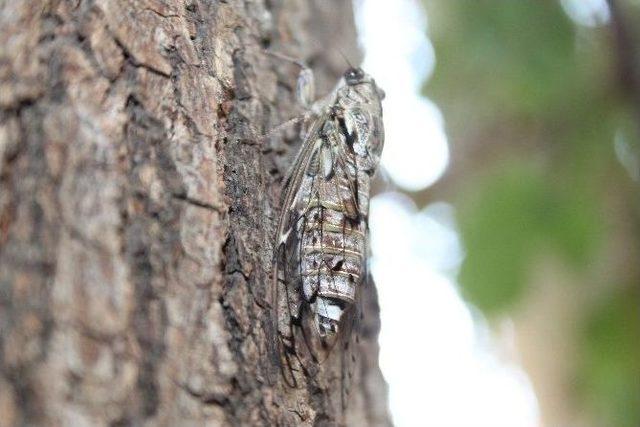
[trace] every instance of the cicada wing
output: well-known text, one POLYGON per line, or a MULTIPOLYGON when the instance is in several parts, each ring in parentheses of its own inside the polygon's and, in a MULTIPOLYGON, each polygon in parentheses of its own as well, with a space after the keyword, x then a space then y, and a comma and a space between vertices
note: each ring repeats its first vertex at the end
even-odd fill
POLYGON ((282 375, 285 382, 292 387, 295 383, 295 377, 289 368, 291 364, 288 358, 288 350, 289 344, 285 342, 286 338, 291 335, 291 330, 288 331, 283 328, 284 323, 281 318, 281 314, 289 312, 286 284, 284 277, 286 276, 286 264, 282 261, 285 259, 284 244, 278 244, 275 249, 272 271, 272 279, 269 302, 271 310, 271 319, 269 329, 270 333, 268 345, 270 354, 273 361, 282 375), (281 298, 283 295, 285 299, 281 298))
POLYGON ((313 381, 316 387, 326 390, 329 396, 329 401, 334 410, 334 414, 344 414, 347 408, 354 379, 357 375, 357 363, 358 359, 361 311, 361 306, 359 302, 349 306, 345 312, 340 323, 340 332, 330 347, 322 348, 319 344, 312 320, 312 314, 309 310, 308 305, 303 305, 300 326, 294 330, 296 337, 295 360, 299 365, 308 381, 313 381))
MULTIPOLYGON (((324 212, 327 201, 332 200, 338 204, 332 206, 333 210, 343 213, 350 221, 344 221, 346 227, 359 229, 362 218, 359 210, 357 181, 354 176, 354 166, 350 165, 343 139, 336 128, 328 128, 325 115, 315 123, 297 158, 286 184, 278 230, 278 244, 274 266, 273 305, 279 338, 279 357, 286 383, 292 386, 297 386, 295 371, 302 369, 307 377, 314 378, 320 372, 325 361, 333 357, 334 349, 341 348, 336 357, 352 358, 343 354, 346 348, 351 355, 351 332, 359 310, 352 304, 348 304, 340 325, 338 337, 330 343, 320 338, 309 301, 304 299, 302 287, 301 252, 306 233, 316 227, 323 227, 323 219, 317 220, 310 219, 311 212, 324 212)), ((331 278, 334 274, 330 265, 325 265, 323 272, 331 278)), ((347 377, 347 370, 337 373, 338 378, 347 377)), ((320 280, 319 276, 314 289, 319 289, 320 280)), ((345 235, 354 231, 342 229, 345 235)), ((341 360, 335 366, 346 365, 341 360)), ((326 263, 322 253, 320 257, 326 263)))
MULTIPOLYGON (((346 149, 346 142, 343 136, 339 134, 337 127, 333 127, 335 134, 325 134, 326 143, 318 154, 320 159, 318 169, 321 173, 322 179, 317 180, 316 189, 322 200, 334 200, 338 203, 333 207, 345 217, 341 228, 342 242, 338 245, 347 250, 347 242, 356 233, 366 234, 364 223, 365 217, 360 210, 358 194, 357 171, 355 165, 346 149), (331 151, 331 155, 326 154, 328 147, 331 151), (331 164, 327 165, 330 160, 331 164)), ((318 346, 318 336, 314 337, 315 330, 311 328, 304 328, 305 334, 305 341, 317 363, 322 364, 338 349, 341 354, 344 349, 353 347, 348 342, 351 338, 354 321, 358 317, 354 314, 359 308, 352 303, 346 303, 345 309, 337 337, 331 342, 323 341, 324 346, 318 346)), ((334 267, 347 261, 348 254, 332 253, 328 258, 332 260, 334 267)), ((332 266, 325 259, 325 278, 334 279, 344 271, 334 272, 332 266)), ((358 276, 353 286, 357 289, 362 276, 358 276)), ((357 251, 365 255, 365 247, 357 251)), ((357 302, 359 297, 356 295, 353 301, 357 302)))
POLYGON ((280 367, 285 382, 292 387, 297 386, 295 373, 296 367, 295 354, 296 350, 296 336, 293 323, 298 321, 303 306, 299 289, 299 275, 296 267, 292 262, 291 252, 296 246, 296 229, 300 229, 300 222, 305 220, 305 212, 298 207, 303 198, 301 186, 311 164, 322 144, 322 140, 318 138, 319 126, 326 118, 322 116, 315 121, 296 158, 293 166, 285 181, 277 232, 272 271, 272 282, 269 294, 270 298, 273 335, 270 344, 270 353, 280 367))
POLYGON ((337 198, 341 203, 343 211, 348 218, 355 219, 359 217, 360 211, 358 195, 358 185, 356 165, 348 148, 346 140, 347 137, 340 132, 338 127, 332 127, 333 132, 328 137, 330 144, 332 155, 332 181, 333 187, 337 193, 337 198))
POLYGON ((356 301, 353 305, 348 317, 344 319, 347 324, 345 328, 345 334, 342 341, 341 364, 341 406, 344 411, 347 407, 351 395, 350 392, 357 377, 358 361, 358 357, 361 350, 360 345, 361 333, 363 314, 363 300, 362 295, 365 290, 364 288, 368 279, 366 275, 358 288, 356 301))

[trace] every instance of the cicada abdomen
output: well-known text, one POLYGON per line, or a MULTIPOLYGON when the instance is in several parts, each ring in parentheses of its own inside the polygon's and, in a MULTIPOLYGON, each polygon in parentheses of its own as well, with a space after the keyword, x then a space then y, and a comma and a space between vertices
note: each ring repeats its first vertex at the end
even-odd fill
POLYGON ((337 353, 343 366, 342 379, 349 382, 344 366, 355 359, 350 353, 357 321, 359 317, 360 296, 366 275, 368 230, 367 223, 370 181, 378 165, 384 138, 381 103, 383 93, 376 85, 373 79, 359 69, 353 68, 345 72, 343 84, 339 86, 330 102, 322 107, 319 114, 313 121, 285 185, 277 237, 274 273, 273 304, 284 377, 288 384, 295 385, 304 377, 314 377, 327 359, 337 353))

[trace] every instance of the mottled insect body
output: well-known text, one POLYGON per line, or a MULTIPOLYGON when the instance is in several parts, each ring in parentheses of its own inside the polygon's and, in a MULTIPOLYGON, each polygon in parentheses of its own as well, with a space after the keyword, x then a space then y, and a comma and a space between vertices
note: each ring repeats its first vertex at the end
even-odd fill
MULTIPOLYGON (((367 223, 370 183, 378 165, 384 141, 381 100, 384 96, 373 79, 358 68, 350 68, 344 75, 344 79, 327 103, 319 107, 285 185, 281 217, 279 222, 274 273, 274 305, 283 354, 288 369, 292 368, 291 354, 295 356, 303 368, 311 369, 299 356, 306 352, 311 363, 321 363, 335 347, 340 338, 347 342, 358 313, 360 294, 366 274, 367 252, 367 223)), ((284 377, 296 382, 291 371, 284 377)), ((341 352, 348 346, 340 346, 341 352)))

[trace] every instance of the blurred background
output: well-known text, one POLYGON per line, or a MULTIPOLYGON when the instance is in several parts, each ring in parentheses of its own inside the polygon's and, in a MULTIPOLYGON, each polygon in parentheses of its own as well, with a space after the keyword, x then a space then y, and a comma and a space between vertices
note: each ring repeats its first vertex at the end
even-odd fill
POLYGON ((354 0, 361 44, 366 53, 364 67, 386 91, 385 110, 386 137, 383 167, 371 206, 372 268, 379 291, 382 317, 380 364, 390 387, 391 410, 397 426, 632 427, 640 426, 640 187, 640 0, 459 1, 445 0, 354 0))

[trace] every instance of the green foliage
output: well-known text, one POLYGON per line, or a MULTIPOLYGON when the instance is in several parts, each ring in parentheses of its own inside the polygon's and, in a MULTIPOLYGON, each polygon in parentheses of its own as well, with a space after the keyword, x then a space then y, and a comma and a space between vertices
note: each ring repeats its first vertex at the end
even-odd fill
POLYGON ((448 2, 448 20, 439 25, 451 25, 455 30, 448 31, 437 39, 437 66, 434 78, 434 86, 447 86, 445 96, 458 93, 476 99, 500 115, 499 109, 518 109, 524 112, 537 112, 557 103, 558 94, 566 93, 579 83, 574 81, 574 30, 557 2, 542 2, 534 0, 505 1, 448 2), (448 82, 457 82, 454 86, 448 82))
POLYGON ((597 420, 604 425, 613 425, 621 427, 637 427, 640 423, 640 310, 638 305, 639 295, 628 290, 633 288, 629 286, 605 301, 594 311, 588 320, 584 331, 581 352, 583 356, 580 367, 580 391, 597 420))
POLYGON ((464 295, 485 312, 495 312, 510 306, 520 295, 525 282, 525 261, 538 244, 538 236, 544 220, 544 191, 543 184, 533 168, 518 164, 485 179, 478 186, 478 193, 467 198, 467 203, 459 208, 460 227, 467 253, 459 278, 464 287, 464 295))
POLYGON ((606 184, 604 178, 614 162, 612 142, 619 108, 610 88, 610 57, 604 53, 602 34, 595 30, 578 47, 576 29, 557 2, 526 0, 507 2, 484 0, 472 2, 450 2, 430 0, 427 4, 437 11, 431 18, 437 62, 434 78, 425 89, 428 95, 433 95, 444 111, 452 144, 463 139, 483 138, 488 140, 475 143, 502 155, 488 161, 481 172, 471 171, 458 204, 462 235, 467 252, 459 280, 469 300, 488 313, 495 313, 510 307, 522 293, 527 281, 530 265, 543 251, 552 251, 576 269, 586 266, 598 250, 604 232, 598 195, 606 184))
MULTIPOLYGON (((464 156, 465 171, 455 170, 460 187, 455 201, 466 257, 458 277, 465 298, 489 315, 512 310, 531 283, 531 273, 543 255, 557 258, 584 283, 604 257, 604 243, 619 237, 603 213, 611 214, 612 197, 638 210, 638 194, 614 153, 627 155, 621 161, 631 176, 640 177, 637 113, 632 115, 616 90, 614 70, 617 62, 609 28, 578 28, 564 13, 559 2, 479 0, 475 1, 425 0, 437 60, 435 74, 424 90, 443 110, 456 163, 464 156), (618 135, 618 146, 614 149, 614 135, 618 135)), ((623 290, 604 300, 584 325, 577 375, 584 406, 594 413, 597 425, 628 427, 640 425, 640 295, 623 290)), ((606 266, 609 281, 620 281, 611 275, 618 266, 606 266)), ((619 217, 627 221, 633 214, 619 217)))
POLYGON ((528 281, 529 263, 543 250, 552 249, 576 267, 585 266, 600 243, 602 231, 595 200, 577 191, 564 191, 562 187, 548 182, 544 170, 529 161, 515 160, 502 165, 501 169, 475 183, 473 187, 475 194, 466 194, 458 205, 461 231, 467 254, 461 270, 459 279, 466 297, 486 313, 495 313, 510 308, 518 299, 528 281))

